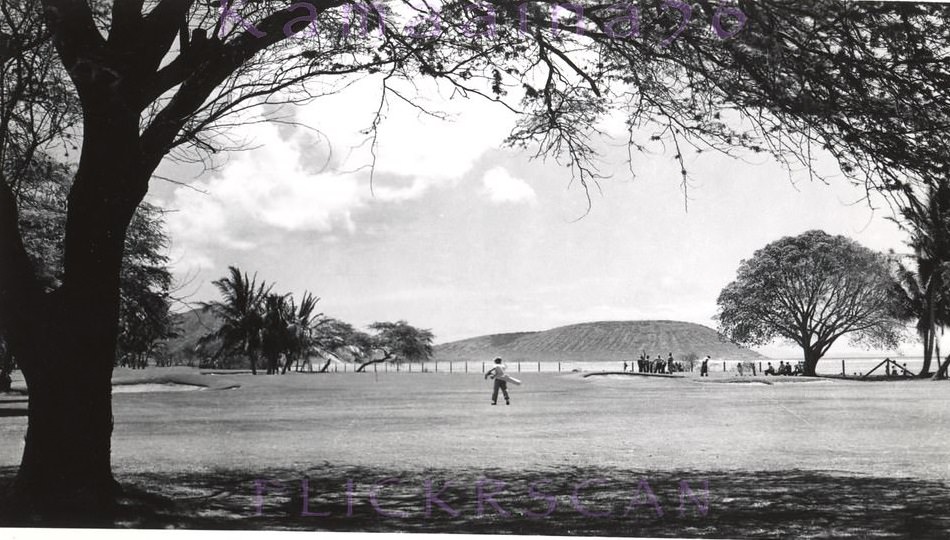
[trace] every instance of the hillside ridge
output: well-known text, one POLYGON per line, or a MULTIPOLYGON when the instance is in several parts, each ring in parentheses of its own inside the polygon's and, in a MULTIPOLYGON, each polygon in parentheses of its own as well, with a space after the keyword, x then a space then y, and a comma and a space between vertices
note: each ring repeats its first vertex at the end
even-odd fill
POLYGON ((680 358, 691 353, 703 358, 707 354, 715 359, 738 360, 751 360, 765 358, 758 353, 730 342, 715 330, 699 324, 669 320, 646 320, 642 321, 606 321, 588 322, 562 326, 539 332, 521 332, 486 335, 435 345, 435 357, 441 360, 475 360, 498 354, 512 360, 531 361, 575 361, 628 360, 644 353, 653 357, 670 353, 680 358))

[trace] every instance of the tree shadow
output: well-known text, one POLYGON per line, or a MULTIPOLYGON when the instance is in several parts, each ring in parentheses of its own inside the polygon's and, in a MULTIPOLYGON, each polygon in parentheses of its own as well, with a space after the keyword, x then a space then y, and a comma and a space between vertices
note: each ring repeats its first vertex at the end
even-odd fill
POLYGON ((361 467, 344 467, 329 464, 301 470, 278 468, 256 471, 217 470, 200 473, 118 475, 125 488, 113 527, 153 528, 352 531, 383 532, 682 537, 734 537, 751 538, 892 536, 901 538, 946 538, 950 533, 950 518, 944 514, 950 499, 948 484, 914 479, 863 477, 808 471, 731 472, 692 470, 657 472, 594 467, 537 469, 532 471, 436 469, 409 471, 361 467))
POLYGON ((0 407, 0 417, 24 417, 28 416, 28 409, 24 408, 10 408, 0 407))

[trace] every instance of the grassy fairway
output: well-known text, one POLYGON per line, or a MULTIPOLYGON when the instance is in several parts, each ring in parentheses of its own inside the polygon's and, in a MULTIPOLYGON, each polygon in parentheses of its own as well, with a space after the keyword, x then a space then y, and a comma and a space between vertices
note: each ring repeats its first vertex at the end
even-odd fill
MULTIPOLYGON (((162 497, 131 499, 128 524, 152 526, 499 532, 706 536, 814 536, 884 532, 942 537, 950 533, 950 524, 940 515, 950 502, 950 442, 943 427, 950 424, 947 384, 909 381, 878 383, 770 378, 771 385, 728 379, 613 377, 583 379, 579 374, 520 374, 525 385, 511 387, 512 405, 490 406, 490 384, 479 374, 412 373, 257 376, 238 374, 208 375, 177 368, 116 373, 125 382, 154 380, 209 385, 209 390, 114 394, 113 462, 118 479, 162 497), (459 516, 436 507, 425 517, 425 481, 437 492, 447 480, 455 483, 441 497, 459 516), (368 500, 374 482, 391 477, 401 480, 378 489, 381 511, 406 510, 406 518, 383 517, 368 500), (301 484, 309 476, 311 512, 331 511, 332 516, 302 516, 301 484), (544 496, 529 497, 532 483, 536 492, 555 496, 556 508, 547 518, 532 518, 526 512, 545 512, 544 496), (510 516, 501 515, 483 496, 483 515, 478 516, 478 489, 490 494, 510 516), (698 500, 687 497, 680 516, 680 481, 684 479, 698 500), (352 481, 353 516, 346 516, 346 480, 352 481), (703 515, 702 504, 703 481, 708 482, 708 509, 703 515), (638 491, 642 505, 622 516, 638 491), (654 506, 642 482, 657 496, 654 506), (483 477, 503 481, 505 486, 488 483, 483 477), (256 499, 256 485, 267 487, 256 499)), ((0 464, 9 480, 19 460, 26 418, 10 413, 26 406, 9 396, 0 413, 0 464)))

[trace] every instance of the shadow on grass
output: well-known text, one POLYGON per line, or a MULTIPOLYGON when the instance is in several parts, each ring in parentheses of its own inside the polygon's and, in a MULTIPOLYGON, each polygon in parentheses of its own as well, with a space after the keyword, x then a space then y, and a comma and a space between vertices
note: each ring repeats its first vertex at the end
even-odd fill
POLYGON ((24 408, 12 408, 0 407, 0 417, 24 417, 28 416, 28 409, 24 408))
MULTIPOLYGON (((117 476, 126 488, 114 526, 142 528, 248 529, 616 536, 773 538, 860 537, 947 538, 950 533, 950 491, 946 484, 912 479, 860 477, 795 470, 763 472, 684 471, 654 472, 601 468, 566 468, 526 471, 437 469, 410 472, 371 468, 325 466, 305 470, 219 471, 200 474, 142 474, 117 476)), ((0 469, 0 478, 11 479, 16 470, 0 469)))

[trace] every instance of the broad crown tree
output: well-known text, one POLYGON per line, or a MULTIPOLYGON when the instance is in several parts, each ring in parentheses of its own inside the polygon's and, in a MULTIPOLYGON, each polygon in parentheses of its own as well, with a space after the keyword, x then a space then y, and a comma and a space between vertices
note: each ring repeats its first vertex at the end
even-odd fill
POLYGON ((904 333, 898 285, 891 272, 891 260, 843 236, 832 236, 822 231, 809 231, 797 236, 783 238, 769 244, 741 263, 736 279, 722 290, 717 300, 720 331, 735 342, 752 346, 767 344, 780 337, 802 347, 806 375, 814 376, 818 362, 839 338, 848 334, 853 342, 882 347, 896 347, 904 333))

